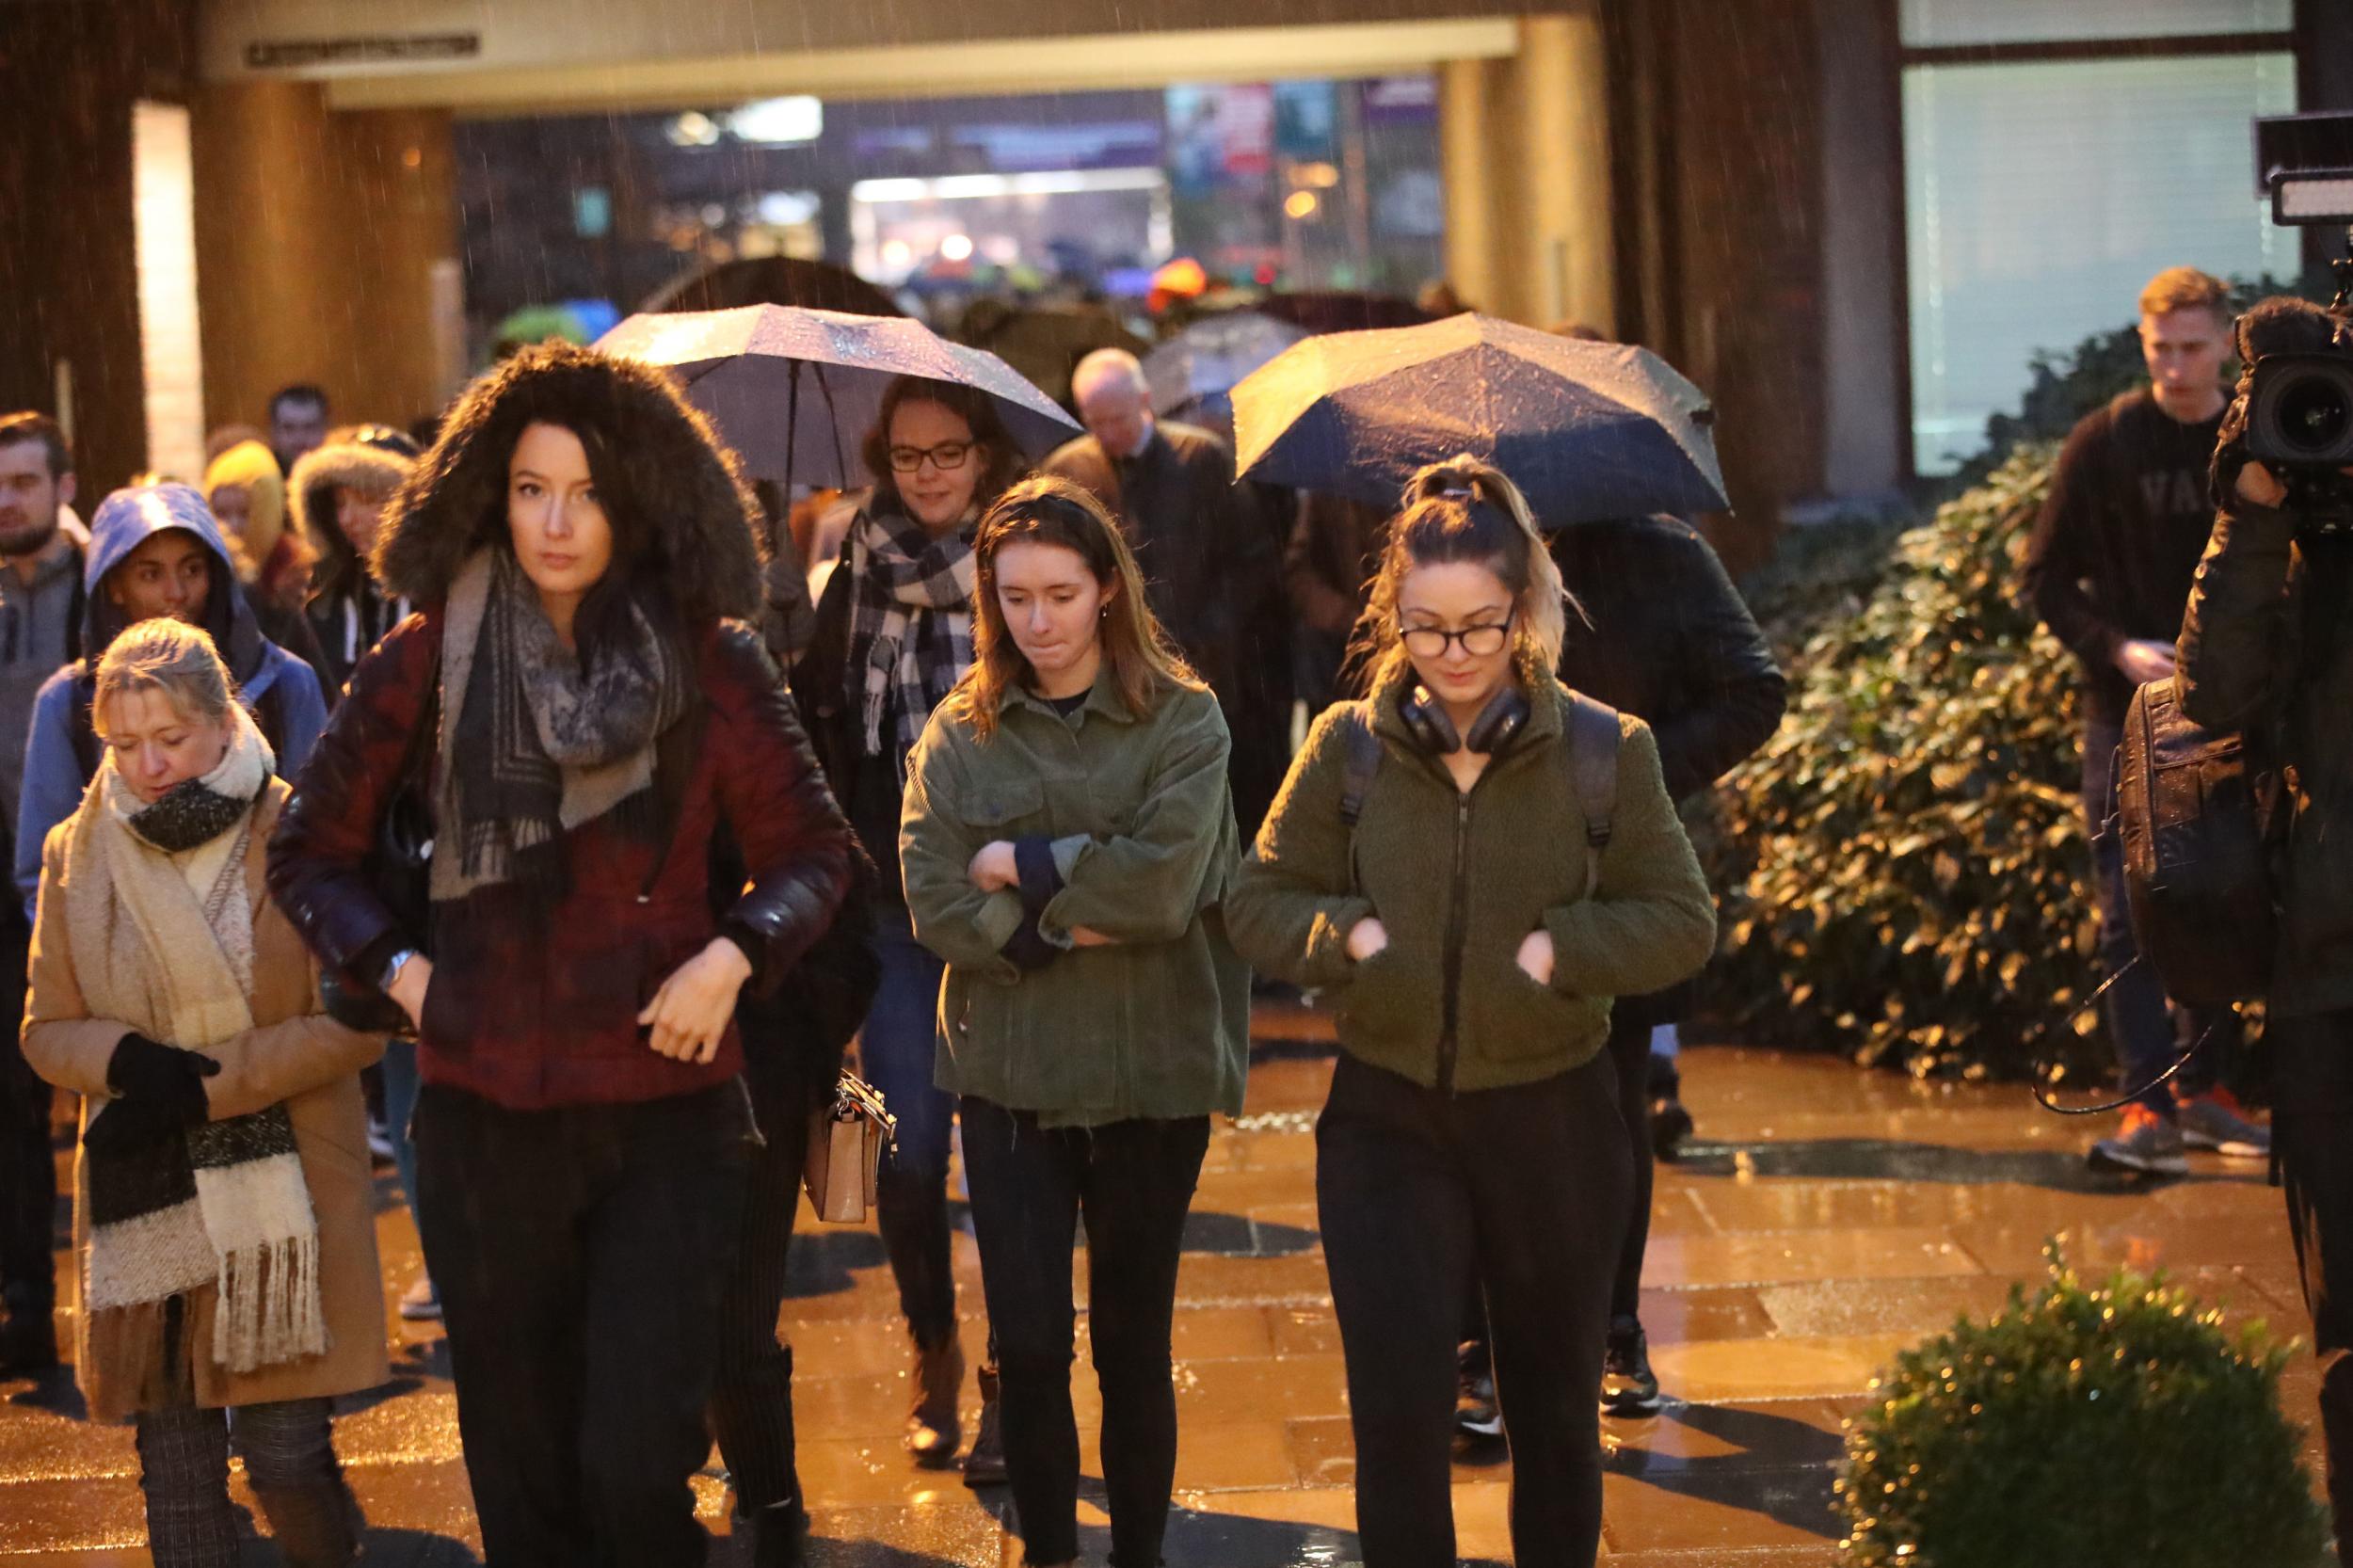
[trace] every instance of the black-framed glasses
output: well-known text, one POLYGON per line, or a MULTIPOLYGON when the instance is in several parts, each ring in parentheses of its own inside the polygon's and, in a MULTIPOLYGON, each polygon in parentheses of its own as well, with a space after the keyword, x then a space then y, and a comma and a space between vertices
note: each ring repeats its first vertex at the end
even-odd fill
POLYGON ((978 443, 967 440, 939 442, 929 447, 895 446, 888 449, 888 463, 895 472, 908 474, 916 473, 928 459, 936 470, 944 472, 959 470, 968 462, 978 443))
POLYGON ((1401 637, 1409 654, 1423 659, 1444 658, 1452 644, 1459 642, 1465 655, 1472 657, 1489 657, 1502 650, 1507 644, 1514 616, 1508 616, 1503 622, 1479 624, 1454 631, 1434 627, 1400 627, 1401 637))

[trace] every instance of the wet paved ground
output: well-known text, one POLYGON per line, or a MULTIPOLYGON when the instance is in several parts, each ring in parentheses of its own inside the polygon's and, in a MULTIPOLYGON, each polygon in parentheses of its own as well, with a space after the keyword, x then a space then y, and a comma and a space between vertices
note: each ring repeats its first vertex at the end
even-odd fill
MULTIPOLYGON (((1824 1568, 1837 1560, 1830 1485, 1842 1414, 1858 1408, 1871 1374, 1900 1344, 2000 1304, 2010 1281, 2039 1279, 2043 1237, 2065 1228, 2083 1264, 2166 1265, 2213 1301, 2293 1333, 2303 1323, 2280 1204, 2257 1166, 2201 1160, 2191 1180, 2138 1192, 2085 1173, 2077 1150, 2089 1129, 2039 1112, 2021 1089, 1928 1088, 1822 1060, 1703 1048, 1686 1052, 1686 1085, 1702 1140, 1659 1180, 1644 1314, 1670 1406, 1657 1420, 1611 1424, 1605 1560, 1630 1568, 1824 1568)), ((1311 1018, 1265 1013, 1248 1116, 1216 1131, 1194 1208, 1175 1332, 1182 1441, 1171 1568, 1255 1568, 1354 1562, 1351 1446, 1338 1348, 1314 1224, 1312 1118, 1331 1071, 1311 1018)), ((814 1226, 805 1212, 787 1316, 798 1361, 803 1479, 816 1510, 815 1564, 894 1568, 1018 1563, 988 1495, 909 1466, 897 1444, 906 1399, 904 1343, 879 1241, 870 1231, 814 1226)), ((65 1381, 0 1385, 0 1556, 11 1564, 146 1565, 129 1432, 81 1421, 65 1381)), ((478 1561, 439 1334, 401 1325, 389 1312, 397 1382, 339 1417, 338 1442, 373 1526, 369 1563, 440 1567, 478 1561)), ((1463 1554, 1505 1561, 1508 1464, 1465 1458, 1455 1472, 1463 1554)), ((380 1228, 392 1303, 416 1268, 415 1238, 389 1189, 380 1228)), ((2316 1387, 2308 1358, 2292 1370, 2284 1397, 2291 1418, 2312 1427, 2316 1387)), ((964 1305, 978 1314, 978 1257, 965 1234, 955 1254, 964 1305)), ((725 1496, 715 1464, 697 1484, 706 1518, 724 1530, 725 1496)), ((1082 1369, 1077 1398, 1091 1465, 1096 1402, 1082 1369)), ((1103 1515, 1087 1506, 1086 1560, 1104 1560, 1103 1515)))

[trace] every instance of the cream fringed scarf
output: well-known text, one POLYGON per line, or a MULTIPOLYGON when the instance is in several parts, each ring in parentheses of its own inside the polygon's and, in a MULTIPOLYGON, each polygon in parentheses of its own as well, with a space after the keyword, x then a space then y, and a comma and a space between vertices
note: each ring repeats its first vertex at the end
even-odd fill
MULTIPOLYGON (((180 1138, 87 1165, 91 1217, 84 1300, 89 1312, 138 1311, 211 1282, 219 1288, 211 1355, 234 1373, 325 1352, 328 1344, 319 1289, 317 1227, 286 1110, 280 1104, 254 1113, 200 1124, 180 1138)), ((249 1031, 253 913, 245 875, 254 813, 250 808, 208 841, 173 855, 144 839, 133 822, 145 808, 107 758, 74 820, 67 858, 68 921, 75 970, 89 1013, 181 1048, 201 1051, 249 1031)), ((255 802, 269 779, 275 760, 250 717, 240 707, 230 754, 202 782, 215 795, 255 802)))

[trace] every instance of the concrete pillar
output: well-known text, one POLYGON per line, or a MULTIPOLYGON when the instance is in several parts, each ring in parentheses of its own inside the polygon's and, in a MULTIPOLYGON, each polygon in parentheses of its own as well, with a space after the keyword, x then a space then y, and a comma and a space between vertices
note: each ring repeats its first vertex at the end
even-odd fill
POLYGON ((264 422, 269 392, 291 381, 314 381, 328 392, 335 422, 371 420, 402 424, 438 408, 453 389, 447 333, 437 330, 436 267, 456 258, 457 229, 448 117, 442 110, 330 113, 321 87, 300 81, 207 86, 195 99, 198 250, 207 411, 212 424, 264 422))
POLYGON ((1599 9, 1590 7, 1573 14, 1522 18, 1517 55, 1504 59, 1445 62, 1439 67, 1441 157, 1447 198, 1449 275, 1464 296, 1488 313, 1541 327, 1574 318, 1610 333, 1617 319, 1606 45, 1599 9))
POLYGON ((1520 21, 1520 135, 1524 139, 1521 243, 1529 248, 1521 313, 1531 325, 1546 326, 1570 318, 1613 334, 1616 321, 1607 51, 1598 8, 1590 6, 1576 13, 1526 17, 1520 21))
POLYGON ((1497 216, 1501 200, 1497 137, 1490 126, 1496 111, 1493 99, 1501 87, 1510 62, 1456 59, 1439 65, 1440 151, 1446 206, 1446 270, 1457 293, 1481 310, 1496 314, 1504 270, 1498 251, 1497 216))

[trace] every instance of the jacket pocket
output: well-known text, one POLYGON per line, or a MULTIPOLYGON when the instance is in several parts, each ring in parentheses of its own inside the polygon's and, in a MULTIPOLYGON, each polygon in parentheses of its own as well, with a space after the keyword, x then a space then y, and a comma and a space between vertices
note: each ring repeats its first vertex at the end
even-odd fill
POLYGON ((968 798, 956 802, 956 812, 969 826, 998 830, 1000 836, 1005 836, 1018 824, 1039 817, 1044 811, 1044 788, 1035 778, 1013 777, 984 780, 968 798))
POLYGON ((1530 977, 1509 953, 1504 955, 1498 970, 1483 967, 1481 978, 1491 987, 1492 1006, 1482 1009, 1480 1046, 1496 1060, 1520 1062, 1556 1054, 1565 1060, 1592 1022, 1593 1000, 1568 996, 1530 977))

